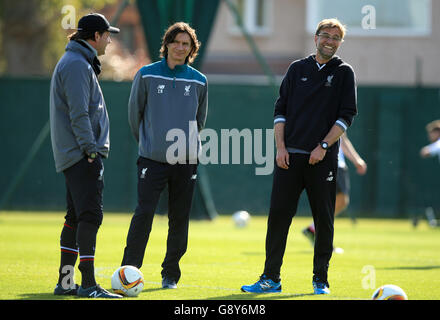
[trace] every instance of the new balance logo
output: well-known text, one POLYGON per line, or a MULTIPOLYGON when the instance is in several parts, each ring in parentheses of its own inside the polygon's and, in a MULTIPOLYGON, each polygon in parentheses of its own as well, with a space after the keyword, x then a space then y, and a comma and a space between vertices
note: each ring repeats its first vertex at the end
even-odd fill
POLYGON ((263 291, 266 290, 268 290, 272 288, 272 286, 268 281, 264 281, 260 283, 260 286, 263 291))
POLYGON ((333 177, 334 179, 333 174, 333 173, 334 172, 330 171, 328 177, 325 179, 328 181, 333 181, 333 177))
POLYGON ((141 179, 145 179, 145 175, 147 170, 149 169, 147 168, 143 168, 141 171, 141 176, 140 177, 141 179))
POLYGON ((160 94, 162 94, 165 87, 165 85, 161 84, 163 85, 158 85, 157 88, 158 91, 156 91, 160 94))
POLYGON ((100 296, 100 292, 99 294, 96 290, 92 292, 89 294, 89 297, 91 297, 95 298, 100 296))

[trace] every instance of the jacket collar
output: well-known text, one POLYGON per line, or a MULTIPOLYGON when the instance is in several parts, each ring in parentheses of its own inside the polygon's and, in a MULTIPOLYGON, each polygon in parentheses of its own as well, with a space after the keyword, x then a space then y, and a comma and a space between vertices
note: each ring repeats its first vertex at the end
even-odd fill
MULTIPOLYGON (((339 56, 335 55, 324 65, 328 68, 338 66, 343 63, 343 62, 339 56)), ((310 54, 308 58, 307 59, 308 61, 314 63, 312 64, 316 64, 317 63, 316 58, 316 54, 310 54)))
POLYGON ((71 40, 67 45, 65 50, 68 51, 76 52, 82 55, 89 62, 97 76, 101 73, 101 65, 99 60, 97 56, 97 51, 92 47, 86 41, 80 40, 71 40))
POLYGON ((94 59, 96 56, 96 50, 92 52, 92 49, 88 43, 86 44, 81 40, 71 40, 67 45, 65 50, 68 51, 76 52, 84 56, 89 63, 92 63, 94 59))
POLYGON ((161 59, 161 64, 164 70, 167 74, 174 75, 178 73, 183 72, 188 68, 187 64, 180 65, 176 65, 174 69, 170 69, 168 65, 165 57, 161 59))

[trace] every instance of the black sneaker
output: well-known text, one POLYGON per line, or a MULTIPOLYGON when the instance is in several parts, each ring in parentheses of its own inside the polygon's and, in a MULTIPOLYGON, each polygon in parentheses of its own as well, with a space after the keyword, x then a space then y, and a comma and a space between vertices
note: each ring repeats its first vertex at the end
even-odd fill
POLYGON ((109 292, 98 285, 97 285, 85 289, 81 287, 79 287, 77 295, 81 297, 96 298, 122 298, 122 296, 118 294, 114 294, 109 292))
POLYGON ((79 286, 76 284, 75 284, 71 287, 66 289, 62 287, 62 285, 61 284, 57 284, 54 290, 54 295, 77 295, 77 293, 79 286))
POLYGON ((176 281, 170 278, 166 278, 165 276, 162 281, 162 288, 167 289, 175 289, 177 288, 177 284, 176 281))

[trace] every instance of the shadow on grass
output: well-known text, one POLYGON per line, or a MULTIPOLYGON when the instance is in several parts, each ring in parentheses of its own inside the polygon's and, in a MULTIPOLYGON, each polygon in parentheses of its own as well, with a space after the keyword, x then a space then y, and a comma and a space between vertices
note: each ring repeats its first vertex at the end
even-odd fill
POLYGON ((389 270, 427 270, 440 269, 440 266, 438 265, 434 266, 400 266, 394 267, 378 268, 376 269, 389 270))
POLYGON ((54 295, 53 293, 49 293, 45 292, 47 293, 25 293, 17 295, 21 298, 18 299, 29 300, 69 300, 75 299, 79 298, 75 296, 70 296, 54 295))
MULTIPOLYGON (((73 295, 66 296, 60 295, 54 295, 53 293, 49 293, 45 292, 47 293, 24 293, 19 295, 19 300, 65 300, 90 299, 88 298, 75 296, 73 295)), ((155 291, 163 290, 165 289, 159 288, 149 288, 142 290, 142 293, 151 293, 155 291)), ((124 299, 132 299, 132 297, 128 297, 124 297, 124 299)), ((108 291, 112 292, 111 290, 108 291)))
POLYGON ((209 300, 277 300, 290 299, 299 298, 307 296, 314 296, 314 294, 312 293, 294 294, 277 294, 257 293, 239 293, 235 294, 230 294, 228 295, 209 298, 206 299, 209 300))
POLYGON ((160 287, 156 288, 150 288, 144 289, 143 288, 142 293, 151 293, 155 291, 161 291, 166 290, 168 289, 164 289, 160 287))
MULTIPOLYGON (((313 293, 286 294, 280 294, 248 293, 244 293, 240 292, 240 293, 229 294, 227 295, 208 298, 205 300, 267 300, 288 300, 310 296, 314 296, 313 293)), ((82 300, 86 301, 90 299, 74 296, 57 296, 51 293, 24 293, 19 295, 19 299, 13 299, 16 300, 29 300, 66 301, 70 301, 74 300, 78 301, 82 300)), ((156 291, 165 290, 161 288, 153 288, 151 289, 144 289, 141 293, 150 293, 156 291)), ((134 298, 124 297, 123 300, 131 300, 134 298)))

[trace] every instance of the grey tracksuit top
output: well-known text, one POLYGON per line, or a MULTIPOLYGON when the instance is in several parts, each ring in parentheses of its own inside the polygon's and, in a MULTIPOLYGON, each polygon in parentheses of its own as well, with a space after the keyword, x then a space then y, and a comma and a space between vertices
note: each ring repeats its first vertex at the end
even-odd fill
POLYGON ((199 133, 203 128, 206 120, 208 99, 207 79, 202 73, 187 65, 178 65, 173 69, 169 68, 165 58, 162 60, 143 67, 136 73, 132 86, 128 107, 128 120, 133 135, 139 145, 139 155, 149 159, 164 163, 170 163, 167 153, 171 150, 170 146, 181 140, 185 139, 185 152, 176 152, 176 158, 179 163, 195 163, 201 148, 199 133))
POLYGON ((70 41, 66 47, 66 51, 56 66, 51 80, 50 95, 50 120, 51 138, 56 170, 60 172, 72 166, 88 154, 97 152, 104 157, 108 157, 109 147, 109 119, 103 95, 98 80, 92 67, 93 60, 97 55, 92 49, 75 41, 70 41))

